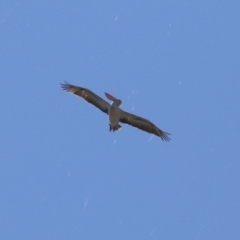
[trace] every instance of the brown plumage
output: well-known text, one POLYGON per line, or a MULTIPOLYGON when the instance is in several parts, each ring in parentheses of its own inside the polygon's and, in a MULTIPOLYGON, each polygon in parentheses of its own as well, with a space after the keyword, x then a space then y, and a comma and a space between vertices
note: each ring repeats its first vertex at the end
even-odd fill
POLYGON ((106 97, 114 102, 111 105, 103 99, 88 89, 72 85, 66 82, 63 84, 61 84, 62 89, 82 98, 91 104, 98 108, 103 112, 109 115, 109 119, 110 131, 120 130, 121 126, 117 123, 120 122, 125 123, 144 131, 148 132, 155 135, 159 137, 165 141, 170 141, 169 133, 165 132, 160 129, 150 121, 146 119, 140 117, 124 111, 118 107, 122 104, 121 100, 117 99, 109 94, 105 93, 106 97))

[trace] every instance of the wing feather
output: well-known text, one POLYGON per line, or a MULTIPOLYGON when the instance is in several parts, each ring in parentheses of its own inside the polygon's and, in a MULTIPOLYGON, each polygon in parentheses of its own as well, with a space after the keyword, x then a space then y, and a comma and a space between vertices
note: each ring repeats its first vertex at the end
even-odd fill
POLYGON ((110 105, 110 104, 100 97, 88 89, 72 85, 66 82, 62 84, 61 85, 62 89, 73 94, 82 98, 91 104, 95 106, 105 113, 108 114, 108 109, 110 105))
POLYGON ((165 132, 158 128, 158 127, 148 120, 132 114, 124 111, 121 112, 120 122, 125 123, 137 128, 155 135, 161 138, 161 139, 165 141, 169 141, 171 140, 169 136, 167 136, 171 134, 166 132, 165 132))

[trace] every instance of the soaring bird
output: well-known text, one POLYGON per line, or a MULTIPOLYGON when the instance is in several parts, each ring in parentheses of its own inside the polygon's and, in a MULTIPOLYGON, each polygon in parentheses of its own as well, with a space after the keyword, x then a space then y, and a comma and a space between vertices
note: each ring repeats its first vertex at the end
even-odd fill
POLYGON ((121 125, 119 125, 119 122, 128 124, 132 126, 155 135, 159 137, 165 141, 170 141, 169 133, 165 132, 158 128, 158 127, 148 120, 132 114, 124 111, 120 107, 122 101, 105 92, 105 96, 113 102, 110 104, 94 93, 88 89, 73 85, 66 82, 61 85, 62 89, 73 94, 82 98, 91 104, 98 108, 103 112, 107 114, 109 119, 109 130, 114 132, 121 129, 121 125))

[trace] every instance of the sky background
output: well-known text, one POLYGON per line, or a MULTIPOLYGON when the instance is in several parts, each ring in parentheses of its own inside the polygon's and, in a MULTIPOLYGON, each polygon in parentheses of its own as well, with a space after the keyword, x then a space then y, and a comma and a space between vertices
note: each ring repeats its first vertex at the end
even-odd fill
POLYGON ((0 240, 52 239, 117 240, 171 240, 185 239, 189 240, 240 239, 240 108, 240 1, 206 1, 152 1, 84 1, 68 0, 18 1, 0 1, 0 109, 1 115, 0 138, 0 240), (172 134, 172 142, 166 142, 157 137, 123 124, 121 131, 110 133, 107 116, 81 99, 62 90, 59 85, 65 81, 78 86, 89 88, 103 98, 105 91, 122 100, 122 108, 150 120, 163 130, 172 134))

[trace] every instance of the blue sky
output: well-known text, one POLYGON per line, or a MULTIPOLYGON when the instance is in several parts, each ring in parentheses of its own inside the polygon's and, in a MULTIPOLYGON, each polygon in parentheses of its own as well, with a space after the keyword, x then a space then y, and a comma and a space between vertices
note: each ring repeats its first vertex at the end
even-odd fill
POLYGON ((171 240, 176 239, 238 239, 240 234, 240 170, 240 131, 239 127, 240 77, 239 63, 240 39, 240 2, 236 1, 95 1, 23 1, 0 1, 0 80, 0 109, 1 113, 0 152, 0 239, 105 239, 171 240), (150 120, 163 130, 171 133, 172 142, 167 142, 124 124, 119 132, 109 133, 107 116, 81 99, 61 90, 60 85, 64 81, 90 89, 103 98, 105 91, 123 100, 122 108, 150 120))

